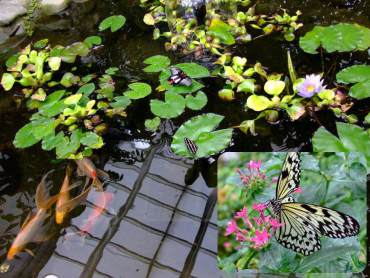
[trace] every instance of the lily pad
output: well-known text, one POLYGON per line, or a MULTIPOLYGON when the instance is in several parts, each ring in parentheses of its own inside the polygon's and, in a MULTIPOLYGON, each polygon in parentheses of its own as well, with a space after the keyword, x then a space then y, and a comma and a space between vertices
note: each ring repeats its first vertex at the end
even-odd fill
POLYGON ((364 81, 370 79, 370 66, 368 65, 355 65, 346 68, 337 73, 336 76, 337 81, 343 83, 356 83, 364 81))
POLYGON ((109 28, 110 28, 111 32, 115 32, 117 31, 125 25, 126 19, 124 16, 120 15, 114 15, 105 19, 100 23, 99 27, 99 31, 103 31, 109 28))
POLYGON ((150 105, 152 113, 157 116, 163 118, 174 118, 182 114, 185 108, 185 99, 180 95, 173 93, 168 93, 168 91, 165 95, 165 100, 164 102, 159 100, 151 100, 150 105))
POLYGON ((97 36, 89 36, 91 37, 87 37, 84 41, 86 45, 90 48, 95 45, 100 45, 102 44, 102 40, 101 37, 97 36))
POLYGON ((168 80, 171 75, 169 70, 164 70, 160 75, 160 81, 161 87, 169 93, 183 94, 187 94, 195 92, 203 88, 205 86, 199 82, 195 80, 192 80, 192 84, 191 86, 173 85, 169 84, 168 80))
POLYGON ((119 96, 114 98, 115 102, 112 102, 111 105, 112 108, 118 108, 125 109, 131 104, 131 100, 126 96, 119 96))
POLYGON ((145 83, 136 82, 138 83, 133 83, 128 86, 131 90, 132 91, 129 91, 125 92, 125 96, 126 96, 131 99, 140 99, 145 97, 151 94, 152 91, 151 86, 145 83))
POLYGON ((369 98, 370 96, 370 79, 363 81, 356 84, 350 88, 350 90, 349 95, 357 99, 362 99, 369 98))
POLYGON ((160 55, 155 55, 144 60, 144 64, 149 65, 143 69, 145 70, 143 71, 150 73, 160 72, 161 71, 165 69, 171 64, 171 60, 166 56, 160 55))
POLYGON ((201 109, 207 104, 208 100, 207 96, 204 92, 200 91, 198 91, 196 95, 197 96, 187 95, 185 99, 187 107, 193 110, 199 110, 201 109))
POLYGON ((198 158, 209 156, 217 153, 225 149, 230 143, 232 135, 232 129, 228 129, 213 131, 225 117, 223 116, 211 113, 194 117, 183 124, 177 131, 173 137, 171 148, 177 155, 188 157, 194 157, 193 153, 190 153, 185 144, 183 139, 187 138, 193 141, 198 147, 195 157, 198 158))
POLYGON ((150 119, 145 120, 145 127, 149 130, 155 132, 158 128, 160 124, 161 120, 159 117, 154 117, 156 118, 150 119))
POLYGON ((200 78, 209 77, 210 75, 210 73, 208 69, 198 64, 194 63, 181 63, 183 64, 178 64, 174 66, 184 71, 190 78, 200 78))

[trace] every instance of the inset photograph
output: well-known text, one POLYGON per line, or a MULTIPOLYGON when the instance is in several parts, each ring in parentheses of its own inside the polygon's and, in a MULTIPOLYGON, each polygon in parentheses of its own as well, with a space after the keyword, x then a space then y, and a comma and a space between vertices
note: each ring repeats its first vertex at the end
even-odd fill
POLYGON ((218 248, 218 266, 225 273, 311 273, 357 273, 363 271, 366 265, 367 209, 367 162, 363 153, 300 153, 296 152, 282 153, 251 153, 227 152, 218 159, 218 223, 219 227, 218 248))

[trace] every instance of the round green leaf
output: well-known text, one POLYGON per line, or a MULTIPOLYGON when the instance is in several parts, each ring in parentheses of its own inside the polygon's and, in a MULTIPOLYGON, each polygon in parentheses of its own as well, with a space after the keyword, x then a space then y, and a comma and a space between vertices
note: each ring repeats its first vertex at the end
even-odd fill
POLYGON ((255 111, 262 111, 268 108, 272 105, 272 103, 267 97, 263 96, 256 95, 252 95, 248 97, 246 105, 249 108, 255 111))
POLYGON ((159 72, 167 68, 171 63, 170 59, 166 56, 160 55, 155 55, 144 60, 144 64, 148 65, 150 66, 145 67, 144 70, 146 72, 154 73, 155 72, 159 72))
POLYGON ((60 57, 50 57, 48 60, 48 64, 50 68, 52 71, 56 71, 60 69, 61 64, 62 60, 60 57))
POLYGON ((136 82, 138 83, 133 83, 128 86, 131 90, 126 92, 125 95, 126 96, 131 99, 140 99, 145 97, 149 95, 152 91, 151 86, 145 83, 136 82))
POLYGON ((185 99, 180 95, 173 93, 166 93, 165 96, 165 102, 157 100, 151 100, 150 105, 152 113, 157 116, 163 118, 174 118, 182 114, 185 108, 185 99))
POLYGON ((193 110, 199 110, 203 108, 207 103, 208 99, 206 94, 203 92, 202 91, 198 91, 196 95, 197 96, 187 95, 185 99, 187 107, 193 110))
POLYGON ((355 65, 346 68, 337 73, 336 76, 337 81, 343 83, 356 83, 364 81, 370 79, 370 66, 368 65, 355 65))
POLYGON ((363 81, 356 84, 350 88, 350 90, 349 95, 357 99, 361 99, 368 98, 370 97, 370 79, 363 81))
POLYGON ((211 155, 219 152, 226 148, 230 142, 232 135, 232 130, 230 129, 221 130, 212 132, 219 124, 223 120, 224 116, 210 113, 194 117, 183 124, 177 131, 173 137, 173 140, 171 146, 172 150, 178 155, 189 157, 194 157, 187 148, 184 142, 185 137, 193 141, 198 147, 198 149, 195 156, 199 158, 202 157, 211 155))
POLYGON ((252 79, 247 79, 242 82, 242 83, 238 85, 237 90, 237 92, 252 93, 254 93, 255 89, 255 81, 252 79))
POLYGON ((264 88, 265 92, 271 95, 278 95, 282 93, 284 91, 285 87, 285 82, 278 80, 269 80, 265 83, 264 88))
POLYGON ((115 15, 107 18, 102 21, 99 26, 99 31, 103 31, 109 28, 111 29, 111 32, 115 32, 124 26, 126 19, 124 16, 120 15, 115 15))
POLYGON ((154 117, 156 118, 150 119, 145 120, 145 127, 151 131, 155 132, 158 128, 160 124, 161 120, 159 117, 154 117))
POLYGON ((174 66, 185 72, 189 77, 194 78, 200 78, 209 77, 210 75, 209 70, 206 68, 198 64, 194 63, 181 63, 183 64, 178 64, 174 66))
POLYGON ((97 36, 89 36, 91 37, 87 37, 84 41, 86 45, 90 48, 95 45, 100 45, 102 44, 102 40, 101 37, 97 36))

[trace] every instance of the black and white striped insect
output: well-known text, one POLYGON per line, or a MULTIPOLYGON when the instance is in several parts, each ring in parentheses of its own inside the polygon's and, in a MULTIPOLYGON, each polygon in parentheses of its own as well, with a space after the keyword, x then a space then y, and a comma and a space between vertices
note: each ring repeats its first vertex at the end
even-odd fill
POLYGON ((194 155, 195 155, 198 149, 198 147, 195 142, 190 139, 186 137, 185 136, 184 141, 185 145, 189 152, 193 154, 194 155))
POLYGON ((168 80, 169 84, 174 85, 179 85, 186 86, 188 87, 192 85, 192 80, 191 78, 187 76, 187 74, 180 69, 176 67, 170 67, 171 75, 168 80))

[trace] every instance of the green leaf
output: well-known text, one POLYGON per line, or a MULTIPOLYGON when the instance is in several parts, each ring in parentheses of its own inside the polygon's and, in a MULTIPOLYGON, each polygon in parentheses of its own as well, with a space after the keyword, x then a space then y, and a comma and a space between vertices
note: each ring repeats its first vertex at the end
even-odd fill
POLYGON ((64 134, 61 130, 56 136, 54 133, 53 133, 43 138, 42 145, 42 149, 46 151, 49 151, 55 148, 60 144, 63 142, 64 134))
POLYGON ((20 56, 20 54, 18 53, 14 55, 13 55, 9 58, 7 59, 5 64, 8 69, 11 68, 17 64, 18 60, 18 59, 20 56))
POLYGON ((88 37, 84 40, 84 41, 86 45, 90 48, 95 45, 100 45, 102 44, 102 40, 101 37, 97 36, 90 36, 88 37))
POLYGON ((203 88, 205 86, 204 85, 195 80, 192 80, 192 85, 190 86, 184 86, 178 85, 172 86, 174 85, 169 84, 168 79, 171 75, 169 70, 164 70, 160 75, 160 83, 162 88, 163 86, 163 89, 167 90, 168 93, 185 94, 187 94, 195 92, 203 88))
POLYGON ((304 50, 306 53, 315 54, 317 53, 316 49, 320 46, 321 41, 320 37, 321 35, 321 31, 325 28, 320 26, 315 26, 313 30, 309 32, 307 32, 304 36, 300 38, 299 43, 300 46, 302 50, 304 50))
POLYGON ((80 141, 83 145, 87 146, 92 149, 97 149, 101 148, 104 144, 102 137, 93 132, 85 132, 83 136, 80 141))
POLYGON ((337 125, 338 134, 341 141, 345 148, 349 151, 353 151, 355 150, 360 151, 369 150, 370 148, 370 140, 369 136, 361 127, 351 124, 338 122, 337 125))
POLYGON ((320 152, 325 150, 327 152, 343 152, 347 151, 342 142, 335 136, 328 131, 323 127, 320 127, 315 133, 313 139, 312 138, 313 144, 313 148, 315 152, 320 152))
POLYGON ((184 71, 190 78, 200 78, 209 77, 210 75, 210 73, 208 69, 198 64, 194 63, 181 63, 174 66, 184 71))
POLYGON ((64 90, 58 90, 47 96, 46 100, 41 104, 39 108, 39 112, 43 115, 47 117, 53 117, 57 115, 63 111, 66 106, 64 103, 64 101, 60 101, 63 96, 65 95, 66 91, 64 90))
POLYGON ((370 96, 370 79, 363 81, 356 84, 350 88, 350 90, 349 95, 354 98, 358 99, 362 99, 369 98, 370 96))
POLYGON ((255 89, 255 81, 252 79, 247 79, 242 82, 242 83, 238 85, 237 90, 237 92, 252 93, 254 93, 255 89))
POLYGON ((70 138, 68 137, 63 137, 63 139, 59 145, 57 145, 56 150, 57 157, 60 159, 68 158, 69 155, 75 154, 75 152, 79 149, 80 145, 80 141, 84 133, 80 130, 78 129, 74 131, 73 132, 70 138))
POLYGON ((4 73, 2 77, 1 84, 3 87, 5 91, 7 91, 11 90, 15 82, 15 79, 13 75, 9 73, 4 73))
POLYGON ((115 102, 113 102, 110 104, 112 108, 120 108, 125 109, 131 104, 131 100, 126 96, 119 96, 114 98, 115 102))
POLYGON ((67 105, 76 105, 78 103, 82 96, 82 94, 76 94, 72 95, 68 97, 64 100, 64 103, 67 105))
POLYGON ((16 148, 26 148, 31 146, 35 144, 41 140, 39 139, 37 139, 33 134, 33 122, 29 123, 24 126, 17 132, 14 140, 13 143, 16 148))
POLYGON ((95 90, 96 88, 94 83, 88 83, 79 88, 79 91, 78 89, 77 94, 82 94, 87 97, 91 95, 95 90))
POLYGON ((171 148, 177 155, 188 157, 194 157, 187 148, 184 142, 185 137, 193 141, 198 147, 195 157, 199 158, 215 154, 226 148, 230 142, 232 135, 232 129, 213 131, 225 117, 211 113, 194 117, 183 124, 177 131, 173 137, 171 148))
POLYGON ((305 34, 306 35, 300 38, 300 46, 305 52, 313 54, 317 53, 317 48, 321 46, 328 52, 335 52, 333 51, 345 52, 359 50, 365 50, 370 47, 370 38, 368 37, 370 33, 370 29, 360 25, 356 24, 343 23, 339 23, 339 24, 327 26, 325 27, 317 26, 311 31, 305 34))
POLYGON ((200 91, 198 91, 196 95, 197 96, 187 95, 185 99, 186 105, 189 108, 193 110, 199 110, 201 109, 207 104, 208 100, 207 96, 204 92, 200 91))
POLYGON ((269 80, 265 83, 264 88, 265 92, 271 95, 279 95, 284 91, 285 87, 285 82, 278 80, 269 80))
POLYGON ((218 38, 224 43, 228 45, 231 45, 235 43, 235 39, 231 31, 232 27, 224 22, 218 19, 213 19, 210 25, 207 33, 218 38))
POLYGON ((356 83, 364 81, 370 79, 370 66, 368 65, 355 65, 346 68, 337 73, 336 76, 337 81, 343 83, 356 83))
POLYGON ((115 32, 124 26, 126 19, 124 16, 120 15, 115 15, 107 18, 102 21, 99 26, 99 31, 103 31, 109 28, 111 29, 111 32, 115 32))
POLYGON ((165 102, 158 100, 151 100, 150 105, 152 113, 157 116, 163 118, 174 118, 180 115, 184 112, 185 106, 185 99, 180 95, 173 93, 166 93, 165 96, 165 102))
POLYGON ((145 127, 149 130, 155 132, 158 128, 160 124, 161 120, 159 117, 154 117, 156 118, 150 119, 145 120, 145 127))
POLYGON ((126 96, 131 99, 139 99, 144 98, 149 95, 150 95, 152 91, 151 86, 145 83, 144 83, 136 82, 138 83, 133 83, 128 86, 131 90, 132 91, 129 91, 125 92, 125 96, 126 96))
POLYGON ((58 121, 53 118, 42 118, 32 121, 33 131, 32 130, 33 136, 37 139, 41 139, 53 133, 57 125, 58 125, 58 121))
POLYGON ((75 76, 71 73, 70 72, 66 72, 63 76, 60 82, 61 85, 67 88, 68 88, 74 85, 74 83, 75 85, 78 79, 77 76, 75 76))
POLYGON ((370 124, 370 111, 366 116, 364 120, 366 124, 370 124))
POLYGON ((145 72, 152 73, 159 72, 165 69, 171 64, 171 60, 166 56, 160 55, 155 55, 157 56, 153 56, 144 60, 144 64, 148 65, 150 66, 145 67, 144 70, 145 72))
POLYGON ((40 40, 36 42, 33 44, 34 48, 38 49, 42 49, 46 47, 48 45, 49 41, 48 39, 43 39, 41 40, 40 40))
POLYGON ((48 64, 51 70, 54 71, 58 71, 60 68, 62 60, 60 57, 50 57, 48 60, 48 64))
POLYGON ((248 97, 246 104, 247 107, 255 111, 262 111, 268 108, 272 105, 272 103, 267 97, 263 96, 256 95, 252 95, 248 97))

